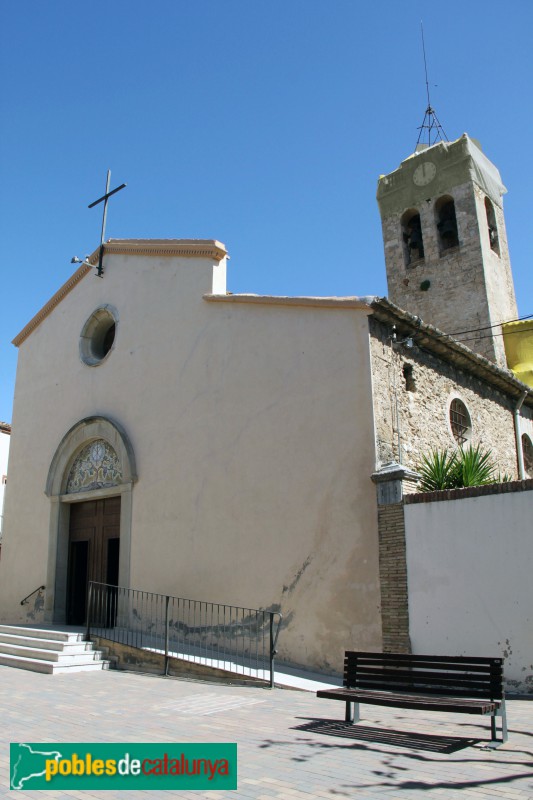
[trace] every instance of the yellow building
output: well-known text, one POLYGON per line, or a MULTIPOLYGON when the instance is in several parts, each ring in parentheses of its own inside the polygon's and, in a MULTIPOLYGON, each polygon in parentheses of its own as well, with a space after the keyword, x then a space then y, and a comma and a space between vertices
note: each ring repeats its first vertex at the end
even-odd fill
POLYGON ((512 322, 502 325, 507 363, 509 367, 518 379, 529 386, 533 387, 533 320, 522 320, 520 321, 512 322))

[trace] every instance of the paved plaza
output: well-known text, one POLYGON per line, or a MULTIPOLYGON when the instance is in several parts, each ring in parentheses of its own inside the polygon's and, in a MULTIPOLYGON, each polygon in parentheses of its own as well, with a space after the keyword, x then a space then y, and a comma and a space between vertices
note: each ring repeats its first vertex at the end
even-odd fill
POLYGON ((348 730, 343 722, 344 704, 316 698, 312 692, 218 684, 112 671, 51 675, 43 675, 0 666, 0 714, 2 741, 0 752, 0 797, 22 798, 51 797, 66 800, 73 798, 113 798, 114 791, 9 791, 9 742, 238 742, 238 790, 232 791, 116 792, 121 797, 177 797, 184 798, 280 800, 395 798, 433 800, 460 797, 464 800, 522 800, 533 797, 533 701, 513 700, 508 702, 509 742, 497 750, 482 749, 474 743, 491 737, 489 718, 362 706, 362 722, 348 730))

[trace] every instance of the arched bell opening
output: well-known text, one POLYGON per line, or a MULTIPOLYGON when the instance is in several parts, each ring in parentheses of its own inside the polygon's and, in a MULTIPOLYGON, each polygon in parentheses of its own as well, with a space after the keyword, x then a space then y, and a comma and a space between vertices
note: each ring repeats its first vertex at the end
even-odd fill
POLYGON ((402 215, 401 222, 404 262, 406 267, 410 266, 424 259, 424 250, 422 230, 420 214, 417 209, 409 209, 402 215))
POLYGON ((435 203, 436 224, 438 233, 439 247, 441 254, 446 251, 459 246, 459 242, 457 222, 454 199, 450 196, 443 196, 435 203))
POLYGON ((488 196, 485 199, 485 208, 489 241, 491 249, 500 257, 500 251, 498 231, 496 217, 494 207, 488 196))

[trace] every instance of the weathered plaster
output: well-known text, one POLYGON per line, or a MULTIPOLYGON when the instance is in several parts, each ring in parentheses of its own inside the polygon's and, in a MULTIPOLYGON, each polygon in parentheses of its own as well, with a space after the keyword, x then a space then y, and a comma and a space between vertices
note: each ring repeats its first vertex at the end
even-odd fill
POLYGON ((66 551, 69 504, 87 495, 66 495, 63 480, 77 451, 90 437, 106 439, 119 453, 120 444, 97 431, 84 431, 57 455, 58 446, 79 421, 94 418, 109 420, 126 432, 135 455, 135 480, 121 487, 123 511, 129 497, 130 521, 120 523, 132 531, 127 572, 122 571, 124 538, 121 532, 121 584, 160 593, 257 608, 281 607, 286 626, 279 639, 279 658, 317 668, 340 671, 345 647, 381 648, 376 499, 370 477, 375 463, 367 315, 370 311, 367 302, 289 305, 225 301, 224 263, 211 256, 186 257, 113 252, 106 254, 104 280, 85 278, 72 289, 19 345, 11 474, 13 487, 7 505, 8 524, 0 569, 0 613, 9 622, 20 618, 19 599, 40 584, 47 584, 46 613, 64 614, 66 570, 58 553, 66 551), (112 352, 97 368, 85 366, 79 356, 79 335, 92 312, 106 303, 116 308, 121 323, 112 352), (43 492, 52 463, 49 497, 43 492))

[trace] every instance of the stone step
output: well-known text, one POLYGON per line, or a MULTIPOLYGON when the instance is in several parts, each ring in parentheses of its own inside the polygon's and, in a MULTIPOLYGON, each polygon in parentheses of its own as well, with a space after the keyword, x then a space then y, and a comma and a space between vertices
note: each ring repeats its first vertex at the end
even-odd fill
POLYGON ((48 639, 3 633, 0 630, 0 650, 4 644, 6 645, 32 646, 42 649, 54 651, 61 651, 71 653, 80 653, 92 647, 91 643, 79 640, 67 641, 59 641, 55 639, 48 639))
POLYGON ((75 666, 63 665, 61 664, 53 667, 53 674, 84 671, 97 671, 108 670, 110 667, 110 662, 106 660, 82 665, 75 666))
POLYGON ((76 664, 77 663, 66 664, 25 657, 20 657, 12 655, 5 655, 0 653, 0 666, 5 666, 28 670, 48 674, 54 674, 68 672, 89 671, 107 669, 109 668, 109 662, 102 660, 76 664))
POLYGON ((25 626, 14 626, 1 624, 0 627, 0 634, 2 633, 33 638, 39 638, 64 642, 84 641, 84 634, 80 632, 70 631, 62 631, 50 629, 38 628, 33 628, 25 626))
POLYGON ((109 668, 109 660, 102 658, 102 653, 94 648, 92 643, 84 641, 84 634, 80 632, 18 626, 0 625, 0 666, 7 666, 50 674, 79 671, 100 670, 109 668))
POLYGON ((70 651, 44 650, 41 648, 33 646, 30 642, 23 644, 10 644, 0 643, 0 655, 21 656, 24 658, 34 658, 43 661, 47 661, 60 662, 66 664, 80 663, 80 664, 91 661, 98 661, 102 658, 99 652, 91 647, 86 648, 76 653, 70 651))

